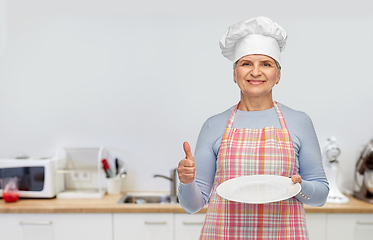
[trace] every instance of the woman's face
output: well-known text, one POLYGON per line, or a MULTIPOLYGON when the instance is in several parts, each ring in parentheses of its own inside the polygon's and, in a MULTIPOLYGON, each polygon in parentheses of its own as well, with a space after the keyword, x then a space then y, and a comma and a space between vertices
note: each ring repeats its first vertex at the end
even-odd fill
POLYGON ((241 90, 241 92, 244 96, 253 97, 263 97, 272 96, 272 89, 275 84, 280 80, 281 73, 276 64, 275 60, 265 55, 254 54, 245 56, 238 60, 236 66, 234 70, 234 80, 238 85, 241 90))

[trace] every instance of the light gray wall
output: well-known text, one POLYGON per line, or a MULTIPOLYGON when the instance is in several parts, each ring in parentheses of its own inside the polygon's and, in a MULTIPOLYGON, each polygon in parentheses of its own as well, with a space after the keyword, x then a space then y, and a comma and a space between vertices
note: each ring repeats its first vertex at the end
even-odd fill
POLYGON ((7 11, 6 7, 5 2, 4 0, 0 0, 0 55, 1 57, 7 45, 8 34, 7 33, 8 28, 7 27, 7 11))
POLYGON ((15 157, 21 155, 40 157, 53 156, 59 147, 94 147, 105 146, 113 150, 113 154, 123 160, 127 166, 128 174, 123 190, 169 190, 169 183, 163 179, 152 179, 153 174, 168 174, 184 156, 182 149, 182 141, 189 141, 193 149, 203 122, 210 116, 225 110, 239 101, 239 92, 232 79, 231 63, 220 54, 218 42, 228 26, 243 19, 261 15, 270 17, 287 30, 289 37, 286 49, 283 54, 283 67, 281 83, 274 90, 275 99, 295 109, 305 111, 313 120, 321 147, 330 135, 335 135, 339 141, 342 153, 340 157, 343 186, 352 189, 354 167, 358 153, 373 135, 372 87, 373 17, 364 4, 369 1, 346 3, 338 1, 314 1, 307 3, 296 1, 193 1, 110 1, 67 0, 63 1, 29 0, 8 1, 0 0, 0 39, 0 60, 0 158, 15 157))

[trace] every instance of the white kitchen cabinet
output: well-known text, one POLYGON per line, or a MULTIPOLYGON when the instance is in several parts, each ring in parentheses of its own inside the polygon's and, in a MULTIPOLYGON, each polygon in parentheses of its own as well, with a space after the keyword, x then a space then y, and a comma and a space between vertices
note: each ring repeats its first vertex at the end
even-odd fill
MULTIPOLYGON (((175 236, 174 240, 183 240, 198 239, 201 231, 205 216, 205 214, 191 214, 193 215, 185 214, 175 214, 174 220, 175 222, 175 236)), ((325 213, 321 214, 317 213, 307 213, 306 216, 307 226, 309 234, 311 240, 326 240, 326 224, 327 216, 325 213)))
MULTIPOLYGON (((307 213, 306 215, 307 227, 309 232, 310 240, 373 240, 373 214, 357 214, 317 213, 307 213)), ((175 214, 175 240, 198 239, 204 219, 205 214, 195 214, 191 215, 185 214, 175 214)))
POLYGON ((88 239, 92 240, 112 239, 112 216, 110 213, 100 214, 83 213, 75 214, 69 213, 65 214, 61 213, 55 214, 10 214, 4 213, 0 215, 0 227, 1 239, 24 240, 66 240, 64 239, 75 240, 88 239))
POLYGON ((173 240, 174 228, 173 213, 113 213, 113 224, 114 240, 131 240, 135 239, 148 240, 173 240))
POLYGON ((336 239, 341 240, 373 240, 373 214, 340 214, 334 213, 336 214, 327 214, 327 240, 332 240, 336 239))
POLYGON ((310 240, 326 240, 326 225, 327 215, 324 213, 307 213, 306 216, 307 227, 309 234, 310 240))
MULTIPOLYGON (((154 240, 160 239, 165 240, 183 240, 198 239, 202 226, 204 220, 205 214, 168 213, 57 213, 50 214, 44 213, 40 214, 34 213, 27 214, 25 213, 0 213, 0 239, 25 240, 63 240, 67 239, 72 240, 90 239, 91 240, 127 240, 138 239, 145 240, 149 239, 154 240)), ((373 214, 355 214, 349 213, 345 214, 331 213, 306 213, 307 225, 311 240, 371 240, 373 235, 373 214)))
POLYGON ((205 214, 189 214, 179 213, 181 214, 176 214, 174 215, 175 231, 175 236, 174 240, 189 240, 193 239, 197 240, 199 238, 203 224, 205 218, 205 214))

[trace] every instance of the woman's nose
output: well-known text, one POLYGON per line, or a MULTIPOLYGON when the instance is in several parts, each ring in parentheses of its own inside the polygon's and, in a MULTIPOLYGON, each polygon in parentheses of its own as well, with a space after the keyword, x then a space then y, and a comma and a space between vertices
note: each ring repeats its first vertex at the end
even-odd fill
POLYGON ((251 75, 254 77, 260 76, 261 72, 260 67, 258 66, 255 66, 252 68, 251 75))

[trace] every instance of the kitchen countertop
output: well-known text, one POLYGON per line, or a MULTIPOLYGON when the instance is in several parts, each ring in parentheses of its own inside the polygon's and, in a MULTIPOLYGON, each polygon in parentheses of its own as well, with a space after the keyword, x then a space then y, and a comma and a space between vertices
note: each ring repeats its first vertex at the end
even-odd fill
MULTIPOLYGON (((122 195, 106 195, 100 199, 59 199, 55 198, 51 199, 19 199, 19 201, 12 203, 7 203, 0 199, 0 213, 186 213, 179 204, 116 204, 122 195)), ((347 204, 333 204, 327 203, 322 207, 312 207, 305 205, 305 209, 306 213, 373 213, 373 205, 349 196, 350 202, 347 204)), ((205 213, 207 209, 206 205, 199 213, 205 213)))

